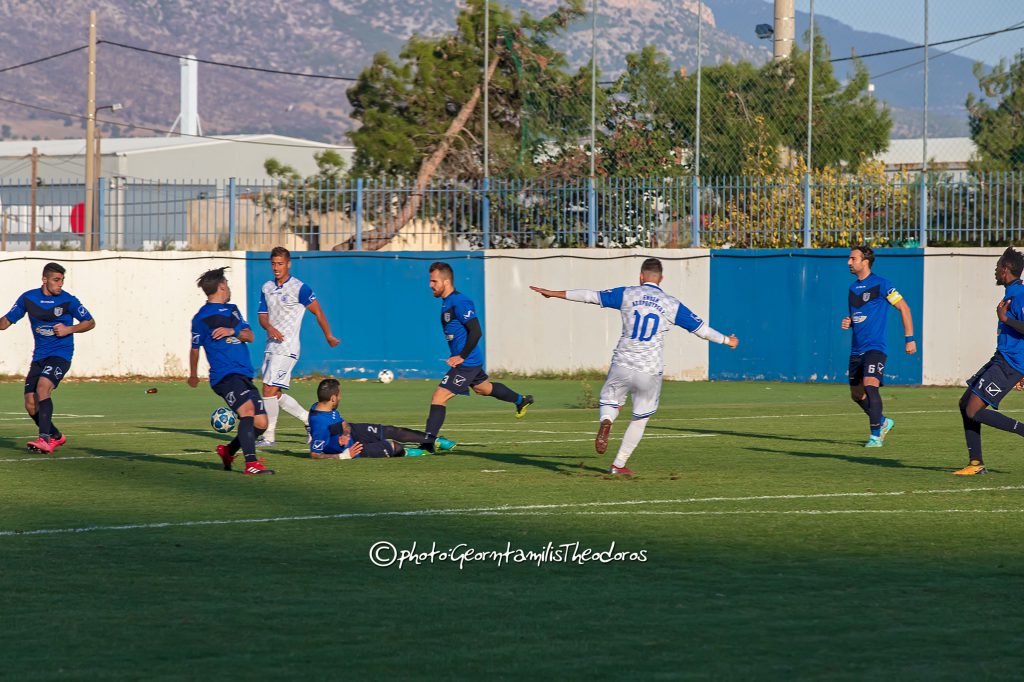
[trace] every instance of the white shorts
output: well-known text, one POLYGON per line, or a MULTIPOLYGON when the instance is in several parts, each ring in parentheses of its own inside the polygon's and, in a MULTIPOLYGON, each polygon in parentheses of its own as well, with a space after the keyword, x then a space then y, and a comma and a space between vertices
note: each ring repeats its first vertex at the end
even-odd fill
POLYGON ((269 385, 285 389, 289 389, 292 372, 298 359, 288 355, 265 353, 262 369, 262 381, 264 385, 269 385))
POLYGON ((624 404, 628 393, 632 398, 632 419, 640 419, 649 417, 657 411, 659 405, 662 382, 662 376, 649 374, 618 366, 613 364, 610 369, 605 383, 600 394, 600 405, 620 407, 624 404))

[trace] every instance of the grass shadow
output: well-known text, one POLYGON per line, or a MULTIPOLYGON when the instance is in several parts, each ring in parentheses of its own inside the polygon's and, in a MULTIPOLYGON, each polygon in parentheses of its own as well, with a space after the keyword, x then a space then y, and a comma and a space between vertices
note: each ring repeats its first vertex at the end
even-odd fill
POLYGON ((542 469, 558 473, 586 472, 607 473, 606 469, 585 465, 582 457, 575 455, 551 455, 539 456, 520 453, 478 451, 460 447, 455 456, 464 455, 478 458, 501 464, 519 466, 528 466, 542 469), (554 460, 572 460, 575 464, 570 464, 554 460))
POLYGON ((951 467, 942 467, 911 465, 905 464, 897 459, 859 455, 849 455, 837 453, 827 453, 805 452, 786 450, 780 450, 768 448, 744 447, 745 450, 773 454, 777 454, 814 459, 831 459, 869 466, 889 468, 911 469, 938 472, 951 472, 951 467))

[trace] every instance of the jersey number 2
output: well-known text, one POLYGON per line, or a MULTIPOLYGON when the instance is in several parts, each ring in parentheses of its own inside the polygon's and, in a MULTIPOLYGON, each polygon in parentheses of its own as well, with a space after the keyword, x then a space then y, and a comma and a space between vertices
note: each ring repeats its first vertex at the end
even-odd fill
POLYGON ((649 313, 641 318, 639 311, 633 311, 634 321, 631 338, 643 342, 650 341, 657 332, 660 320, 659 316, 653 313, 649 313))

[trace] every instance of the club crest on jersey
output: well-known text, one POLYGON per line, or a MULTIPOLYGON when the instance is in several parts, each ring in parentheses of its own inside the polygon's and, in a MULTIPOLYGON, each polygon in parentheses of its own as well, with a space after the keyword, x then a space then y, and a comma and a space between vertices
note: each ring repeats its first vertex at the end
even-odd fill
POLYGON ((862 300, 866 302, 870 300, 871 298, 871 294, 870 292, 866 292, 862 294, 862 300))
POLYGON ((444 323, 449 323, 452 319, 452 315, 450 310, 444 312, 442 318, 444 323))
POLYGON ((58 306, 54 308, 53 307, 53 312, 54 316, 58 317, 62 315, 64 313, 64 309, 63 306, 58 306))

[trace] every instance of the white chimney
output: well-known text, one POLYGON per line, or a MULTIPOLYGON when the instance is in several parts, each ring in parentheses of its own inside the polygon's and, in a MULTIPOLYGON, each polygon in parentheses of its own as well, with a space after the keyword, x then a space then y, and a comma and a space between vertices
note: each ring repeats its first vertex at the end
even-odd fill
POLYGON ((187 55, 179 59, 180 69, 180 111, 179 118, 180 126, 179 131, 181 135, 196 135, 201 133, 198 110, 198 78, 197 63, 194 55, 187 55))

